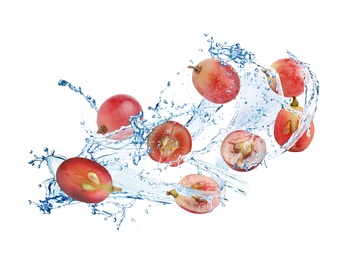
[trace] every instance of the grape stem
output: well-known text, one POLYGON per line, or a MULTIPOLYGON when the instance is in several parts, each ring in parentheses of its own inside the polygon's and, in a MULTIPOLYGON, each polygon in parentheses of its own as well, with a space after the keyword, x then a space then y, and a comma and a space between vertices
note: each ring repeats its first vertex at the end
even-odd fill
POLYGON ((295 108, 299 106, 299 103, 296 97, 293 97, 293 99, 290 105, 292 108, 295 108))
POLYGON ((166 196, 169 196, 170 195, 174 197, 175 198, 179 195, 177 191, 174 189, 171 190, 166 192, 166 196))
POLYGON ((200 66, 195 66, 189 65, 188 68, 193 69, 193 70, 196 74, 200 73, 202 67, 200 66))
POLYGON ((101 125, 98 130, 97 133, 98 134, 106 134, 108 131, 107 127, 103 125, 101 125))
POLYGON ((117 187, 113 185, 112 192, 121 192, 123 189, 119 187, 117 187))

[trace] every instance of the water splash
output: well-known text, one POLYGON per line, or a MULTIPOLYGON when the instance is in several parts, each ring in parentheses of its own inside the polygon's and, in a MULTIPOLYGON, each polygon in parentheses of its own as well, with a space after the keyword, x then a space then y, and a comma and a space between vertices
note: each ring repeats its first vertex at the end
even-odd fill
POLYGON ((76 87, 69 83, 68 81, 61 79, 58 83, 59 86, 66 86, 70 89, 79 94, 84 98, 85 98, 88 103, 90 104, 91 108, 95 109, 96 112, 98 112, 98 108, 97 108, 95 99, 94 99, 90 96, 89 95, 85 95, 82 91, 81 87, 76 87))
MULTIPOLYGON (((244 49, 238 44, 218 43, 206 34, 207 40, 209 44, 208 55, 213 58, 217 58, 234 66, 240 75, 241 83, 240 93, 234 101, 224 105, 218 105, 198 98, 191 83, 191 74, 189 70, 185 69, 177 73, 176 77, 169 81, 161 91, 159 98, 156 103, 144 109, 144 113, 132 118, 129 126, 105 135, 99 135, 82 119, 81 124, 83 129, 88 135, 82 148, 77 156, 91 159, 100 163, 110 171, 115 185, 123 188, 123 192, 114 192, 103 202, 96 204, 84 204, 89 206, 92 214, 101 215, 106 219, 112 219, 119 229, 126 216, 127 210, 132 208, 139 201, 149 201, 153 203, 169 204, 175 202, 171 196, 166 196, 166 192, 172 189, 194 196, 198 195, 209 198, 210 194, 199 191, 190 190, 177 184, 180 178, 189 173, 199 173, 208 175, 219 183, 221 192, 221 203, 223 207, 232 194, 245 195, 247 183, 240 175, 229 169, 222 159, 219 153, 219 147, 224 137, 230 132, 236 129, 243 129, 262 136, 267 144, 268 150, 263 165, 267 165, 268 161, 280 155, 289 149, 307 129, 314 116, 317 106, 319 90, 319 82, 308 64, 301 61, 288 51, 289 57, 298 61, 309 73, 309 78, 305 80, 305 97, 300 127, 292 136, 288 142, 281 147, 275 143, 273 136, 273 126, 276 115, 280 108, 285 107, 289 108, 289 100, 282 95, 281 83, 279 91, 280 95, 275 94, 269 87, 266 81, 265 71, 272 73, 269 67, 262 64, 256 60, 256 55, 244 49), (171 168, 166 165, 151 161, 146 150, 146 138, 153 127, 170 119, 175 120, 186 125, 193 139, 193 150, 184 158, 186 162, 176 168, 171 168), (115 140, 108 138, 128 129, 133 129, 135 135, 125 140, 115 140)), ((67 158, 61 155, 56 155, 54 150, 43 148, 44 154, 39 156, 30 151, 34 158, 28 163, 39 168, 45 163, 51 176, 41 184, 45 191, 44 199, 34 202, 30 200, 30 204, 36 205, 42 213, 49 214, 55 209, 80 203, 66 196, 58 186, 55 179, 55 172, 60 163, 67 158)), ((75 87, 69 82, 63 79, 58 82, 58 86, 66 86, 81 96, 89 103, 91 108, 98 112, 95 99, 83 93, 80 87, 75 87)))

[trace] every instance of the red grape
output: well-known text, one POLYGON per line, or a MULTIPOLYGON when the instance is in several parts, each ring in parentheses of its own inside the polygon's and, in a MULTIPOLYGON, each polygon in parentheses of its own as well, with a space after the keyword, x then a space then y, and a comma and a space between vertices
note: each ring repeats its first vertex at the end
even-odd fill
MULTIPOLYGON (((131 125, 129 121, 132 116, 138 116, 142 109, 140 103, 133 97, 129 95, 125 94, 119 94, 113 96, 109 98, 103 103, 99 109, 97 117, 97 121, 98 129, 97 133, 104 134, 118 130, 122 127, 131 125)), ((127 138, 133 135, 133 129, 123 131, 111 138, 117 140, 122 140, 127 138)))
POLYGON ((206 99, 214 103, 223 104, 231 101, 236 98, 240 90, 240 80, 239 76, 235 70, 232 66, 228 64, 224 64, 220 60, 214 59, 205 59, 199 63, 195 66, 188 66, 193 69, 192 78, 193 83, 198 92, 206 99))
MULTIPOLYGON (((287 97, 297 97, 303 93, 305 84, 303 77, 303 71, 305 71, 299 63, 295 60, 287 58, 277 60, 271 64, 271 68, 273 68, 278 73, 282 88, 284 96, 287 97)), ((276 85, 276 79, 269 76, 267 79, 270 86, 274 92, 278 93, 276 85)))
POLYGON ((150 158, 157 162, 164 163, 169 163, 170 166, 177 166, 184 163, 183 156, 187 154, 191 151, 192 147, 192 139, 190 134, 186 127, 179 123, 174 121, 168 121, 157 126, 153 128, 147 139, 147 146, 150 158))
POLYGON ((191 196, 178 193, 175 189, 171 190, 166 193, 168 195, 172 195, 175 199, 176 203, 183 209, 192 213, 202 214, 210 212, 218 206, 220 202, 220 189, 219 185, 215 180, 210 177, 204 175, 198 174, 189 174, 180 180, 179 184, 186 187, 206 192, 212 192, 212 197, 210 198, 201 197, 196 195, 195 196, 191 196))
POLYGON ((222 157, 229 167, 237 171, 249 171, 253 169, 259 165, 263 160, 265 156, 266 152, 266 144, 264 140, 260 136, 251 133, 244 130, 235 130, 227 135, 223 141, 220 149, 222 157))
POLYGON ((90 159, 78 157, 74 157, 63 161, 59 166, 56 172, 56 179, 57 183, 63 192, 73 199, 83 202, 90 203, 97 203, 102 201, 108 197, 111 192, 122 190, 113 186, 112 179, 110 174, 107 169, 100 164, 90 159))
MULTIPOLYGON (((282 108, 277 115, 274 126, 274 135, 275 139, 280 146, 284 145, 289 139, 292 135, 297 129, 299 124, 300 119, 300 115, 295 115, 293 112, 289 111, 284 108, 282 108)), ((293 152, 299 152, 305 150, 310 144, 314 136, 315 128, 312 120, 308 129, 297 141, 288 151, 293 152)), ((297 99, 294 99, 291 104, 291 107, 299 111, 303 111, 302 107, 298 105, 297 99)))

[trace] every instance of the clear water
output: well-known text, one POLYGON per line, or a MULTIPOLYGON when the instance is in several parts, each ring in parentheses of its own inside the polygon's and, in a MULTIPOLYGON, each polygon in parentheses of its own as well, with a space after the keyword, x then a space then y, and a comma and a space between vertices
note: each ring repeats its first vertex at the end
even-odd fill
MULTIPOLYGON (((297 60, 309 70, 310 79, 306 79, 305 97, 301 104, 305 104, 301 119, 302 124, 285 145, 281 147, 273 140, 273 124, 277 113, 281 107, 288 107, 290 101, 280 95, 276 95, 268 86, 263 70, 270 69, 258 61, 256 55, 244 49, 238 44, 219 43, 205 33, 208 46, 208 57, 217 58, 229 63, 237 69, 241 77, 241 90, 235 101, 222 105, 217 105, 200 98, 193 86, 191 80, 191 70, 185 68, 171 80, 166 82, 165 87, 161 90, 159 98, 156 102, 144 109, 144 120, 139 116, 132 118, 130 126, 125 128, 133 128, 135 135, 129 139, 118 141, 106 138, 126 129, 124 128, 104 136, 96 134, 96 127, 90 126, 82 119, 81 124, 87 135, 84 145, 76 156, 90 158, 105 166, 111 173, 115 186, 121 187, 124 192, 113 192, 104 202, 96 204, 83 204, 88 206, 92 214, 103 215, 105 219, 112 219, 119 229, 126 216, 127 211, 142 200, 166 205, 174 202, 173 196, 166 196, 166 191, 176 189, 180 192, 191 195, 200 195, 210 199, 210 195, 203 192, 190 190, 177 184, 182 177, 190 173, 201 173, 212 177, 220 184, 221 192, 221 203, 224 207, 232 194, 246 195, 246 183, 241 174, 235 172, 227 167, 221 158, 219 151, 220 143, 227 134, 236 129, 245 129, 261 136, 266 140, 268 152, 261 167, 266 167, 269 161, 285 152, 305 132, 314 116, 317 106, 319 90, 319 83, 309 65, 297 59, 292 53, 288 52, 289 57, 297 60), (193 137, 193 150, 185 159, 185 163, 178 167, 174 168, 152 161, 149 157, 146 150, 146 138, 151 129, 162 122, 172 119, 186 125, 193 137)), ((70 198, 61 191, 55 180, 55 172, 61 162, 67 158, 62 155, 57 155, 54 150, 44 148, 42 156, 30 151, 33 157, 28 163, 43 169, 49 174, 47 179, 38 186, 45 191, 45 196, 39 201, 28 200, 30 204, 37 206, 42 213, 49 214, 58 208, 74 205, 80 203, 70 198)), ((89 95, 84 94, 80 87, 76 87, 62 78, 57 85, 68 88, 77 94, 74 98, 83 97, 89 104, 91 109, 98 110, 96 100, 89 95)), ((281 86, 278 92, 282 93, 281 86)))

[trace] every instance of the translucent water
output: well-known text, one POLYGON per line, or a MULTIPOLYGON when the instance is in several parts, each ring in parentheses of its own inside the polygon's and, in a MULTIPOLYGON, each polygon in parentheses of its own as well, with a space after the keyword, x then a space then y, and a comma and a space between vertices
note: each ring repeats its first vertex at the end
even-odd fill
MULTIPOLYGON (((84 145, 77 156, 93 159, 107 168, 111 173, 115 186, 123 188, 123 192, 113 192, 104 202, 96 204, 84 204, 89 206, 92 214, 103 215, 105 219, 112 218, 119 228, 126 215, 126 211, 142 200, 157 203, 167 204, 174 203, 173 196, 166 196, 167 191, 175 188, 178 192, 194 196, 200 196, 209 199, 212 194, 185 188, 176 183, 184 176, 191 173, 199 173, 207 175, 215 179, 220 185, 222 207, 226 204, 231 194, 246 195, 246 183, 240 174, 229 169, 223 161, 219 152, 220 145, 224 137, 230 132, 237 129, 243 129, 259 135, 266 141, 268 151, 261 166, 265 167, 270 160, 280 155, 289 149, 307 129, 316 112, 319 90, 319 83, 309 65, 297 59, 292 53, 288 52, 289 57, 296 60, 309 71, 310 80, 304 77, 306 83, 304 101, 304 110, 301 114, 301 123, 298 129, 286 144, 281 147, 273 140, 273 126, 276 115, 281 107, 289 108, 289 100, 280 95, 275 94, 269 87, 267 83, 265 73, 269 68, 258 61, 254 54, 244 49, 238 44, 230 45, 216 42, 206 34, 208 47, 208 57, 217 58, 234 66, 240 75, 241 81, 240 93, 234 101, 224 105, 217 105, 203 99, 199 99, 191 81, 191 70, 185 68, 174 78, 166 83, 157 101, 144 109, 143 120, 140 115, 131 118, 131 125, 104 136, 96 134, 97 129, 93 125, 88 127, 87 122, 82 120, 81 124, 87 135, 84 145), (146 139, 151 129, 155 126, 171 119, 186 125, 193 139, 193 149, 185 158, 185 163, 175 168, 162 164, 158 164, 150 159, 146 150, 146 139), (134 136, 125 140, 116 141, 107 137, 129 129, 134 129, 134 136)), ((37 155, 30 151, 34 158, 28 164, 35 165, 40 169, 43 164, 51 175, 39 186, 45 190, 45 197, 38 201, 29 201, 30 204, 37 206, 42 213, 49 214, 55 209, 80 203, 70 198, 61 191, 55 180, 55 172, 61 162, 67 158, 62 155, 56 155, 54 150, 44 148, 43 155, 37 155)), ((76 87, 66 80, 59 80, 58 85, 62 87, 66 87, 82 97, 89 103, 91 109, 98 111, 96 100, 89 95, 84 94, 80 87, 76 87)), ((279 94, 283 93, 279 84, 279 94)))

